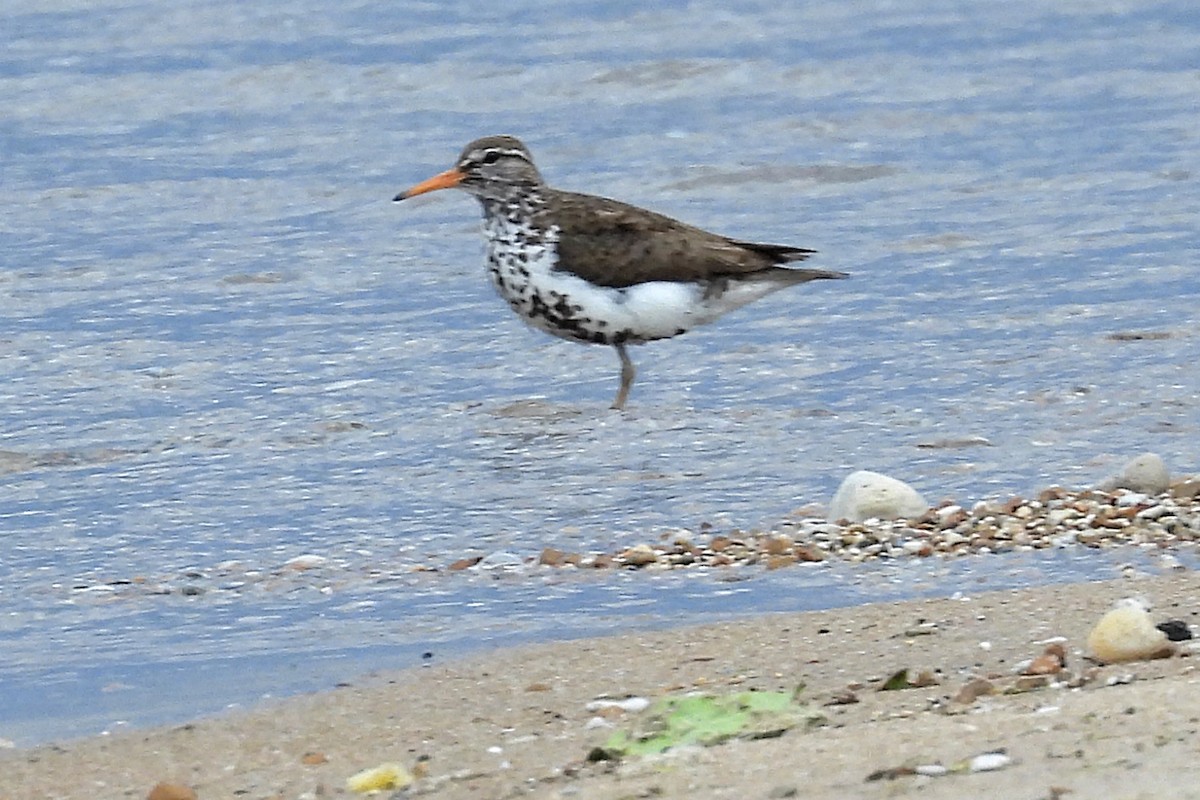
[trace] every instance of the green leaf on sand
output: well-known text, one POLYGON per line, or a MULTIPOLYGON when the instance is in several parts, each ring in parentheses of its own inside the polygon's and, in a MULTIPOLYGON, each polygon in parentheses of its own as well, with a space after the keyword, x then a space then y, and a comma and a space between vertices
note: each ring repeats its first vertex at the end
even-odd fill
POLYGON ((754 739, 775 737, 798 725, 812 726, 824 723, 824 715, 797 700, 795 692, 746 691, 728 695, 694 694, 661 698, 640 718, 635 730, 615 732, 601 749, 608 758, 654 754, 682 744, 712 746, 734 738, 754 739))

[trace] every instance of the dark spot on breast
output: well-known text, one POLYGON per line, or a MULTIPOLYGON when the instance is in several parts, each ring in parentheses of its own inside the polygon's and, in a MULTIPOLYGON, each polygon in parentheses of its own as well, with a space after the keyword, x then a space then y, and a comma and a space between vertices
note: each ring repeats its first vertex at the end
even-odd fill
MULTIPOLYGON (((545 325, 565 337, 587 342, 602 341, 595 338, 597 334, 593 332, 591 319, 574 315, 578 307, 571 305, 560 292, 551 292, 550 296, 556 299, 553 305, 549 304, 540 292, 534 291, 529 298, 529 306, 524 313, 531 321, 544 320, 545 325)), ((607 338, 600 334, 603 340, 607 338)))
POLYGON ((549 306, 546 304, 539 293, 535 291, 530 295, 530 304, 529 315, 531 318, 544 317, 548 317, 550 310, 549 306))

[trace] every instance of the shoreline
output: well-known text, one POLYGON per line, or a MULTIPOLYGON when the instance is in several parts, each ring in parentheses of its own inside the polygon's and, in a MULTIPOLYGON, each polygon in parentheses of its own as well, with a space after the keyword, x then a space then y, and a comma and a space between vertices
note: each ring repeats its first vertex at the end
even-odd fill
POLYGON ((408 791, 410 796, 471 797, 789 796, 794 788, 804 797, 893 796, 951 797, 978 790, 994 796, 1048 797, 1053 785, 1088 797, 1111 792, 1114 779, 1130 788, 1185 787, 1200 771, 1193 753, 1200 717, 1169 698, 1193 695, 1200 680, 1188 643, 1171 659, 1095 667, 1080 658, 1088 630, 1117 599, 1142 595, 1153 602, 1155 619, 1200 620, 1200 579, 1194 571, 1177 570, 1166 575, 992 592, 956 599, 915 600, 811 612, 774 614, 722 623, 501 649, 433 666, 369 677, 343 688, 266 703, 189 723, 0 752, 0 798, 145 796, 160 780, 190 785, 201 798, 351 796, 344 781, 361 770, 392 762, 428 770, 408 791), (825 717, 826 725, 773 738, 693 748, 662 757, 589 764, 586 755, 619 727, 634 724, 635 713, 596 718, 586 705, 602 696, 658 698, 693 691, 784 690, 804 683, 803 698, 825 717), (1065 680, 1015 693, 986 695, 965 704, 951 702, 968 682, 980 678, 1006 686, 1019 663, 1040 655, 1044 642, 1063 636, 1068 671, 1091 677, 1074 689, 1065 680), (867 783, 871 773, 932 762, 947 765, 1002 747, 1011 763, 993 772, 930 777, 903 773, 867 783), (899 668, 930 679, 919 688, 882 692, 874 685, 899 668))

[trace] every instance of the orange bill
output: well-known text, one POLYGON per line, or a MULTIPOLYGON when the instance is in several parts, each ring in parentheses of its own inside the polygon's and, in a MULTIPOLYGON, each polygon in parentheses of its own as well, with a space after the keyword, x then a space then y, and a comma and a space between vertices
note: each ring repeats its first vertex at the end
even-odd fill
POLYGON ((436 175, 396 195, 394 200, 399 201, 432 191, 455 187, 466 175, 456 167, 436 175))

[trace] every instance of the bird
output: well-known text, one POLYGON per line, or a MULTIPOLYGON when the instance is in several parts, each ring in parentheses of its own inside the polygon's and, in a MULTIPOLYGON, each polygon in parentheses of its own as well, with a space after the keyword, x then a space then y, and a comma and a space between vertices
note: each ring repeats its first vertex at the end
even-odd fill
POLYGON ((494 287, 514 311, 534 328, 569 341, 613 346, 621 362, 620 383, 611 409, 625 409, 637 370, 627 351, 627 346, 675 337, 778 290, 815 280, 848 278, 845 272, 780 266, 814 256, 815 250, 787 245, 753 243, 713 233, 655 212, 612 199, 553 188, 544 181, 528 148, 514 135, 489 135, 471 142, 463 150, 453 166, 394 196, 397 202, 442 189, 457 188, 475 197, 482 205, 487 269, 494 287))

